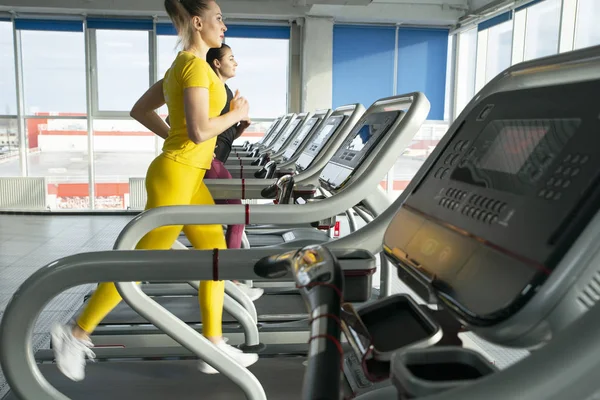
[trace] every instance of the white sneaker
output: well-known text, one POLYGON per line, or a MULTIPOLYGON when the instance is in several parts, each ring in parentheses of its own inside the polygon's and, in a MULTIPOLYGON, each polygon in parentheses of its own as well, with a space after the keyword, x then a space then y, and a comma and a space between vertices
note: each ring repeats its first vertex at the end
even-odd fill
POLYGON ((72 327, 60 324, 55 324, 51 330, 52 344, 56 362, 59 370, 70 379, 74 381, 80 381, 84 379, 85 375, 86 356, 92 361, 96 356, 91 349, 93 346, 92 342, 75 338, 72 333, 72 327))
MULTIPOLYGON (((258 361, 258 354, 252 353, 245 353, 241 350, 231 346, 225 343, 225 341, 221 341, 221 342, 215 346, 220 350, 224 352, 234 359, 236 362, 245 367, 247 367, 253 364, 258 361)), ((201 360, 198 365, 198 369, 202 372, 208 374, 216 374, 220 372, 211 366, 204 361, 201 360)))
POLYGON ((264 293, 264 289, 263 288, 259 288, 251 287, 246 284, 245 284, 238 282, 236 284, 238 288, 248 296, 251 300, 251 301, 255 301, 261 297, 264 293))

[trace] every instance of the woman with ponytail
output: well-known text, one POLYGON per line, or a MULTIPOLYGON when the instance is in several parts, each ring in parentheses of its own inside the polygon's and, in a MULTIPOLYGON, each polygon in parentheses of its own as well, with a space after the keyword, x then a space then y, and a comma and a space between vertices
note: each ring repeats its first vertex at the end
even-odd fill
MULTIPOLYGON (((215 202, 203 181, 206 172, 210 169, 217 136, 232 126, 249 119, 249 103, 237 93, 230 102, 230 112, 220 115, 227 102, 226 87, 206 61, 208 49, 221 47, 226 29, 219 6, 213 0, 165 0, 165 8, 177 30, 183 50, 179 52, 165 76, 145 93, 132 108, 131 116, 157 135, 165 139, 162 153, 149 166, 146 178, 147 201, 146 209, 177 205, 211 205, 215 202), (169 111, 170 128, 155 111, 166 103, 169 111)), ((105 282, 100 284, 73 326, 58 324, 52 328, 52 340, 57 366, 68 378, 78 381, 85 377, 85 357, 94 358, 90 336, 99 323, 122 300, 113 282, 105 282)), ((199 293, 199 301, 203 324, 203 335, 218 348, 244 366, 250 366, 258 360, 258 355, 245 353, 225 343, 222 336, 222 320, 224 293, 224 281, 201 281, 199 293)), ((137 245, 136 249, 159 250, 170 249, 182 229, 195 249, 227 249, 222 225, 161 226, 145 235, 137 245)), ((201 361, 198 368, 204 373, 218 373, 215 369, 201 361)))

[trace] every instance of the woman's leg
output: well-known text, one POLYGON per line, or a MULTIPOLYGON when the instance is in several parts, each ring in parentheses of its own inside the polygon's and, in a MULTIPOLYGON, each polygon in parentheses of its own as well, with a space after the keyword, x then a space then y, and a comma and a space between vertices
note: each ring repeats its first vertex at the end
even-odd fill
MULTIPOLYGON (((58 325, 53 328, 52 335, 53 346, 58 367, 66 376, 74 380, 80 380, 84 378, 85 355, 93 356, 89 349, 92 345, 89 336, 106 315, 112 311, 120 302, 121 298, 113 282, 102 282, 97 288, 73 327, 58 325)), ((147 173, 146 186, 148 197, 146 209, 170 205, 190 204, 195 188, 193 183, 201 181, 201 170, 190 168, 160 156, 152 162, 147 173)), ((147 233, 138 244, 135 249, 170 249, 181 231, 182 226, 164 226, 147 233)))
MULTIPOLYGON (((227 225, 227 228, 225 237, 228 249, 240 249, 245 226, 242 224, 227 225)), ((232 179, 231 175, 222 162, 216 158, 214 158, 211 165, 211 169, 207 172, 206 179, 232 179)), ((247 285, 240 284, 238 281, 234 281, 243 292, 253 301, 255 301, 263 295, 265 289, 259 288, 254 288, 247 285)), ((242 203, 240 199, 229 199, 227 200, 215 200, 215 204, 222 204, 241 205, 242 203)))
MULTIPOLYGON (((202 318, 204 336, 210 340, 244 366, 249 366, 256 362, 259 357, 255 354, 246 354, 226 344, 222 338, 222 318, 224 295, 224 281, 216 281, 201 281, 199 291, 199 301, 202 318)), ((182 229, 195 249, 203 250, 220 249, 227 249, 222 227, 221 225, 187 225, 182 229)), ((214 201, 206 185, 202 182, 198 187, 197 191, 193 197, 191 204, 198 205, 214 205, 214 201)), ((198 366, 203 373, 218 373, 215 369, 203 362, 198 366)))

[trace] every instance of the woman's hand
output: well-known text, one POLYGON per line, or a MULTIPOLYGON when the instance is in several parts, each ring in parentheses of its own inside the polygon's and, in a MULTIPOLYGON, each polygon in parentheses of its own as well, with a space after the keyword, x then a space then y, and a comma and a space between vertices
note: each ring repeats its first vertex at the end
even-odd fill
POLYGON ((235 96, 230 103, 230 110, 239 114, 240 121, 249 121, 249 103, 245 98, 240 96, 239 90, 236 90, 235 96))
POLYGON ((238 133, 242 133, 251 125, 251 121, 249 120, 243 120, 238 124, 237 129, 238 133))

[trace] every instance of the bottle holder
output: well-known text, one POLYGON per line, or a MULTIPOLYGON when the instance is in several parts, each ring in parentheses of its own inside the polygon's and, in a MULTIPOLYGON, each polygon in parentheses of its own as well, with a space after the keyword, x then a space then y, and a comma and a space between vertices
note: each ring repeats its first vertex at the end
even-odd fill
POLYGON ((472 350, 459 347, 448 346, 446 347, 436 347, 417 349, 405 349, 394 354, 391 363, 391 379, 399 394, 399 400, 408 400, 431 395, 472 383, 477 380, 494 373, 498 370, 494 365, 478 353, 472 350))

